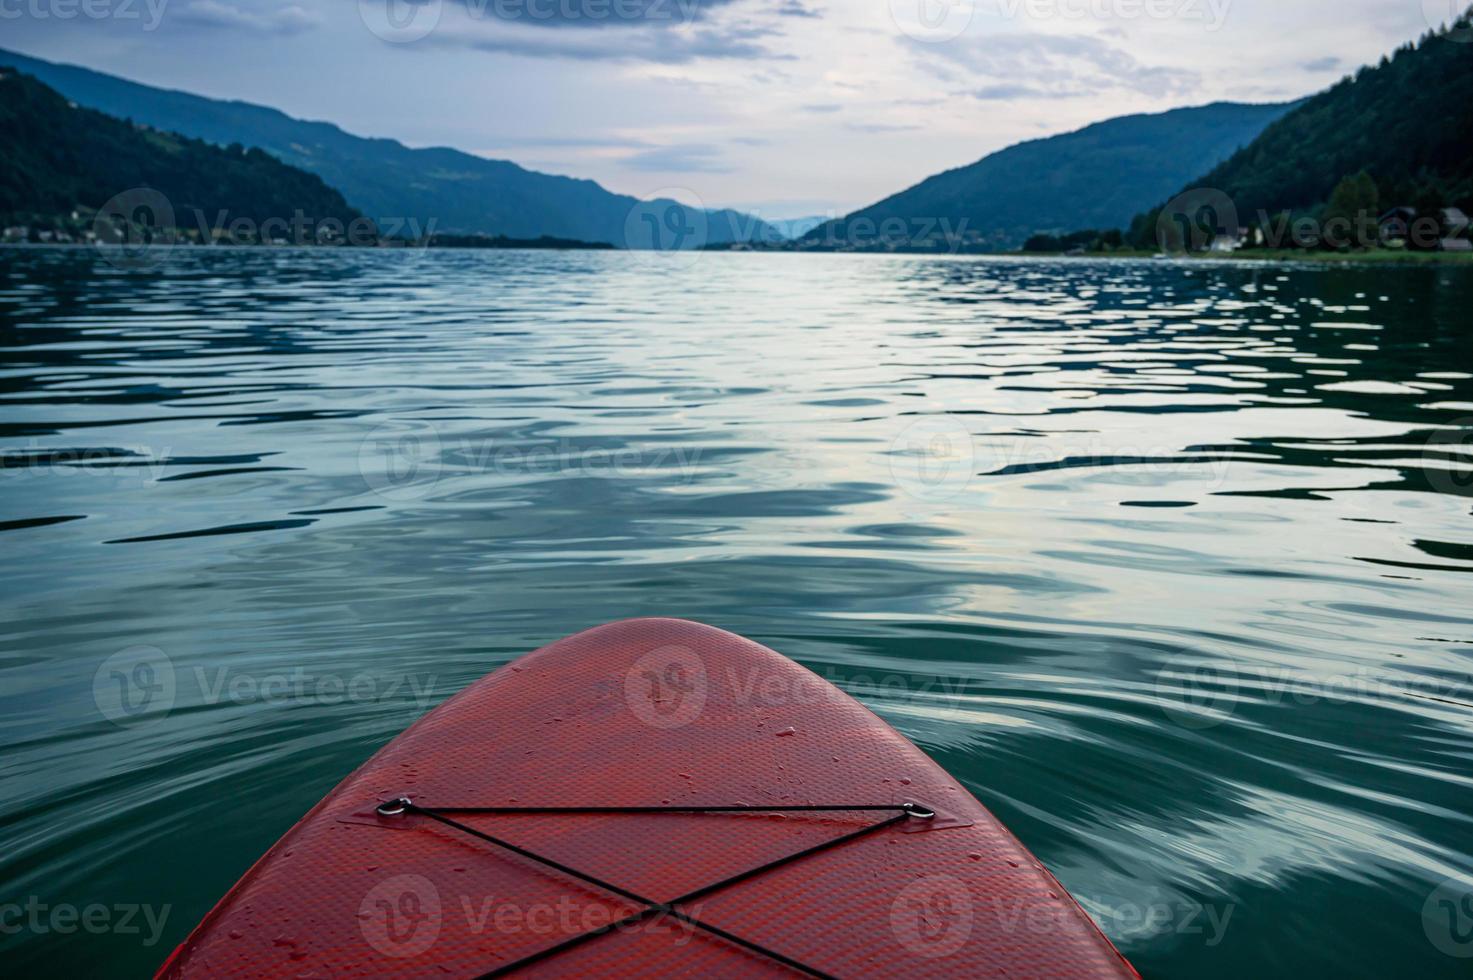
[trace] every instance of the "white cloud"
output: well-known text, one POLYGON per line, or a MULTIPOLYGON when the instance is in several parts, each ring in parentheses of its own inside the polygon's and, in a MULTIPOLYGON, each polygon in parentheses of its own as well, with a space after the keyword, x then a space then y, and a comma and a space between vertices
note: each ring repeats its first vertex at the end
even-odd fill
POLYGON ((972 93, 983 99, 1070 98, 1097 96, 1118 89, 1154 98, 1193 96, 1203 88, 1201 74, 1193 70, 1144 64, 1123 49, 1094 36, 1069 34, 1016 34, 972 36, 942 45, 911 42, 922 66, 953 83, 970 83, 972 93))
POLYGON ((323 22, 320 15, 295 4, 264 10, 247 10, 219 0, 193 0, 177 14, 184 21, 205 26, 229 28, 266 34, 287 35, 299 33, 316 28, 323 22))

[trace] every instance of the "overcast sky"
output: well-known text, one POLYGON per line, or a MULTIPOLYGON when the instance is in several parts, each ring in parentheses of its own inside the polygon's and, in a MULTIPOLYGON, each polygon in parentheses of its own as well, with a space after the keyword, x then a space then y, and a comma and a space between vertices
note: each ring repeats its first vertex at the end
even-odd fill
POLYGON ((0 45, 158 85, 274 106, 299 117, 331 121, 356 134, 393 137, 413 146, 445 145, 551 172, 595 179, 613 190, 643 196, 681 187, 710 206, 741 206, 772 219, 850 210, 1017 141, 1070 130, 1104 118, 1222 100, 1277 101, 1309 94, 1445 19, 1454 0, 419 0, 415 7, 402 0, 0 0, 0 45))

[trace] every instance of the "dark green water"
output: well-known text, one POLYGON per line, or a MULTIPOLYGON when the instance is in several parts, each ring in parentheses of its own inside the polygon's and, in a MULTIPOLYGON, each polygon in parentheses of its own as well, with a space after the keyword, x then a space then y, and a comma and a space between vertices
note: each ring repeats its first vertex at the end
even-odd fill
POLYGON ((345 774, 431 706, 517 654, 601 621, 652 614, 697 618, 773 645, 856 694, 948 767, 1059 876, 1147 977, 1467 977, 1473 961, 1473 275, 1469 271, 726 255, 673 264, 627 254, 180 251, 149 272, 117 270, 89 251, 0 250, 0 779, 0 945, 8 973, 137 975, 153 968, 248 865, 345 774))

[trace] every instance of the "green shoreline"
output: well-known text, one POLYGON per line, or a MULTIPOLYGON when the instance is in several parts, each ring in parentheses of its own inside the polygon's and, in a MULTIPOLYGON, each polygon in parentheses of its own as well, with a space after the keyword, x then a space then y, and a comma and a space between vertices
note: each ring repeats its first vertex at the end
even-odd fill
MULTIPOLYGON (((722 247, 699 250, 733 254, 850 254, 925 257, 1039 258, 1044 259, 1120 260, 1134 261, 1160 259, 1217 262, 1254 262, 1268 264, 1291 264, 1460 267, 1473 265, 1473 253, 1459 253, 1386 250, 1341 253, 1320 251, 1245 249, 1230 253, 1196 253, 1170 256, 1147 250, 1118 250, 1110 252, 1069 253, 1062 252, 880 251, 859 250, 844 252, 819 250, 763 249, 734 249, 722 247)), ((348 243, 317 244, 296 243, 224 242, 207 243, 189 242, 164 243, 166 247, 243 249, 336 248, 403 251, 424 249, 602 251, 625 251, 607 243, 588 243, 548 238, 529 240, 490 238, 478 242, 455 240, 417 244, 356 246, 348 243)), ((0 241, 0 246, 28 248, 64 248, 109 247, 94 241, 40 242, 0 241)))
MULTIPOLYGON (((1305 263, 1335 265, 1424 265, 1473 266, 1473 252, 1418 252, 1384 249, 1355 252, 1338 252, 1299 250, 1243 249, 1229 253, 1196 253, 1168 257, 1196 261, 1252 261, 1274 263, 1305 263)), ((1074 253, 1052 252, 1000 253, 995 254, 1064 258, 1107 259, 1154 259, 1162 253, 1142 250, 1119 250, 1114 252, 1074 253)))

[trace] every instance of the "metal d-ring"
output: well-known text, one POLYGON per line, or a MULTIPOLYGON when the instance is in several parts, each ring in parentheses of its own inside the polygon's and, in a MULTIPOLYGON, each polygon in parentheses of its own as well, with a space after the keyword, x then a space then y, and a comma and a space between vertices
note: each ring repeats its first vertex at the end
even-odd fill
POLYGON ((407 797, 400 797, 377 805, 375 812, 379 815, 386 817, 403 815, 413 805, 411 799, 407 797))
POLYGON ((901 809, 910 817, 923 820, 930 820, 936 818, 937 814, 935 810, 918 803, 910 802, 902 804, 901 809))

